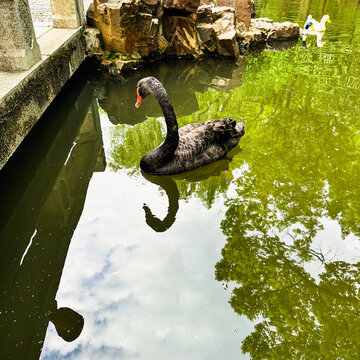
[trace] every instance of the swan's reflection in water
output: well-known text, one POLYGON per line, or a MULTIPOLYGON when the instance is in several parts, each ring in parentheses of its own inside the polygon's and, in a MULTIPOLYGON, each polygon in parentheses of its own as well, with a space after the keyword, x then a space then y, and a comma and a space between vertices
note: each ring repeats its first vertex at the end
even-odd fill
POLYGON ((169 176, 158 176, 150 175, 143 173, 143 176, 149 181, 159 186, 164 189, 169 201, 168 210, 167 214, 163 220, 161 220, 153 214, 151 210, 148 205, 144 204, 143 208, 145 212, 145 221, 154 231, 159 232, 163 232, 170 228, 175 221, 177 212, 179 207, 178 203, 179 197, 179 192, 176 184, 174 180, 169 176))
MULTIPOLYGON (((153 214, 149 206, 146 204, 142 205, 145 212, 145 220, 149 227, 150 227, 157 232, 164 232, 172 226, 176 219, 176 215, 179 208, 179 199, 180 195, 176 181, 182 182, 193 183, 199 182, 208 179, 213 176, 219 176, 223 173, 229 170, 229 166, 232 158, 225 158, 216 162, 190 172, 185 173, 172 176, 159 176, 142 173, 143 177, 152 183, 158 186, 164 190, 168 199, 168 210, 167 214, 163 220, 161 220, 153 214)), ((240 146, 238 146, 229 153, 233 156, 240 152, 241 150, 240 146)))

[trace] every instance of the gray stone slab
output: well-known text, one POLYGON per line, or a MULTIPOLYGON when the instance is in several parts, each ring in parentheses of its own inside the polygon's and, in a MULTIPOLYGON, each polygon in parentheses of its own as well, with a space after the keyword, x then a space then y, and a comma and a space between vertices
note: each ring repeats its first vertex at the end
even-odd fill
POLYGON ((84 60, 85 56, 84 42, 82 36, 83 28, 77 29, 53 29, 39 38, 39 42, 43 53, 41 61, 36 64, 28 71, 10 73, 8 72, 0 72, 0 83, 2 84, 0 88, 0 169, 2 167, 20 144, 24 138, 68 80, 84 60))

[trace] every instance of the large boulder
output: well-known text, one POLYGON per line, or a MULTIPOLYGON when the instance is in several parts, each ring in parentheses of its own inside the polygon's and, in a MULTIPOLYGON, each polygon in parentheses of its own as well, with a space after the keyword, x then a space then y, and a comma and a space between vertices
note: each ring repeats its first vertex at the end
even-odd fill
POLYGON ((133 32, 129 24, 133 23, 138 10, 138 6, 136 2, 129 0, 123 0, 115 2, 98 0, 94 0, 94 6, 92 11, 88 11, 88 23, 97 27, 101 32, 104 43, 105 50, 112 52, 132 53, 136 49, 133 32))
POLYGON ((111 0, 107 1, 103 0, 94 0, 93 5, 89 7, 87 14, 88 24, 96 26, 101 31, 104 50, 111 52, 120 53, 128 55, 138 52, 143 57, 147 57, 153 54, 157 56, 165 51, 167 43, 162 34, 162 26, 159 18, 159 0, 111 0), (142 12, 147 9, 148 12, 142 12))
POLYGON ((228 57, 236 57, 239 51, 239 47, 236 39, 235 22, 235 9, 228 7, 216 7, 212 5, 203 5, 198 8, 197 15, 198 21, 204 21, 197 23, 197 29, 202 45, 202 47, 205 52, 216 53, 221 56, 228 57))
POLYGON ((218 35, 217 35, 216 39, 217 43, 217 50, 219 55, 225 57, 236 57, 239 53, 239 46, 236 38, 235 29, 225 31, 218 35))
POLYGON ((196 22, 199 23, 204 23, 209 24, 213 23, 213 19, 212 14, 214 6, 215 5, 202 5, 197 8, 196 17, 196 22))
POLYGON ((92 27, 87 27, 84 32, 85 44, 85 49, 86 53, 88 56, 92 56, 99 59, 102 57, 102 38, 100 30, 96 28, 92 27))
POLYGON ((160 0, 139 0, 139 9, 141 13, 150 13, 154 15, 159 11, 159 7, 161 10, 161 5, 160 0))
POLYGON ((242 47, 246 48, 259 43, 267 41, 266 40, 266 34, 260 30, 252 27, 249 27, 249 29, 241 32, 237 32, 237 37, 242 47))
POLYGON ((266 18, 257 18, 255 19, 251 19, 251 27, 254 28, 255 28, 267 34, 268 34, 270 30, 272 30, 274 26, 274 22, 272 19, 266 18))
POLYGON ((243 22, 247 28, 248 26, 249 28, 253 9, 251 6, 251 1, 249 0, 216 0, 216 5, 221 7, 224 6, 234 8, 235 10, 236 21, 239 22, 243 22))
POLYGON ((215 30, 213 24, 204 23, 200 23, 196 25, 196 28, 199 36, 202 48, 205 52, 210 53, 215 53, 217 49, 216 42, 216 35, 215 30))
POLYGON ((196 16, 197 15, 193 14, 186 17, 184 16, 165 16, 162 18, 164 35, 168 43, 166 54, 172 56, 190 56, 197 57, 203 54, 202 52, 198 35, 195 24, 196 22, 196 16))
POLYGON ((136 48, 142 57, 148 57, 153 54, 160 54, 164 52, 167 46, 167 42, 162 33, 162 27, 161 23, 159 19, 155 18, 150 14, 140 13, 136 15, 136 29, 134 33, 136 48))
POLYGON ((268 41, 278 41, 287 40, 291 39, 298 38, 300 33, 300 29, 298 24, 289 22, 284 22, 282 23, 274 23, 273 27, 272 28, 268 33, 267 38, 268 41))

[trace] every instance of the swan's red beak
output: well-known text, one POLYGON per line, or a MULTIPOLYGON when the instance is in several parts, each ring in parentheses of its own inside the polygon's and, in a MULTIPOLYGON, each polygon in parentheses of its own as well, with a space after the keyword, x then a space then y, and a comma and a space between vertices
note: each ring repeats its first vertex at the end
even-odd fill
POLYGON ((137 101, 135 105, 136 108, 138 108, 143 100, 143 98, 139 95, 138 88, 137 91, 137 101))

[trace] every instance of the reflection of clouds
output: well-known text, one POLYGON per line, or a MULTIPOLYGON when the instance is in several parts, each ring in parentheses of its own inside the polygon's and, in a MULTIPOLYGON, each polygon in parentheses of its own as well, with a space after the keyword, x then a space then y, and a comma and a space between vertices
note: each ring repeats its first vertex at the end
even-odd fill
POLYGON ((85 320, 84 330, 80 337, 72 343, 65 343, 58 338, 53 327, 49 326, 43 352, 43 358, 60 359, 91 359, 137 358, 144 359, 192 359, 195 353, 197 359, 241 358, 240 342, 253 328, 248 321, 235 315, 227 302, 230 295, 214 278, 214 265, 218 261, 225 240, 219 229, 223 207, 220 200, 210 211, 204 208, 200 200, 194 199, 188 203, 182 203, 177 222, 165 233, 156 233, 145 224, 141 205, 145 200, 157 205, 164 211, 167 201, 166 197, 159 198, 159 191, 152 191, 156 186, 141 179, 118 173, 94 174, 89 187, 85 208, 70 247, 57 297, 59 306, 69 306, 83 315, 85 320), (235 328, 244 328, 241 334, 235 332, 235 328))

